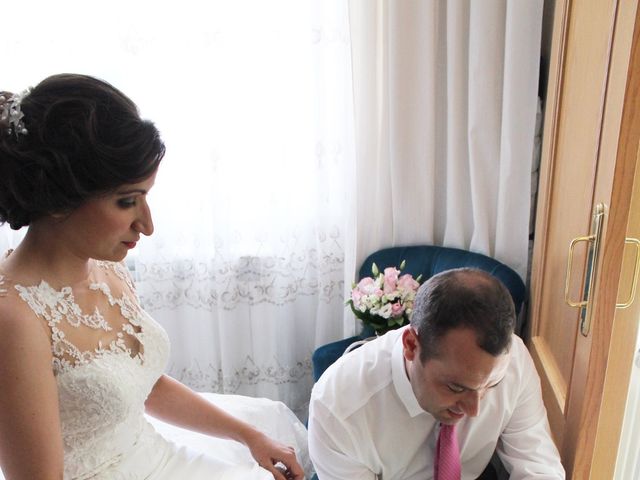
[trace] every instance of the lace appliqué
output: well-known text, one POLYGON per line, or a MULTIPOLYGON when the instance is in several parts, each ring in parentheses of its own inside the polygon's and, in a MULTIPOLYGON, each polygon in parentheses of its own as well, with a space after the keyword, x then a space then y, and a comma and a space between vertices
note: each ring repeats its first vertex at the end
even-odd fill
POLYGON ((69 341, 61 327, 63 321, 69 325, 76 328, 83 326, 96 330, 110 331, 114 330, 105 319, 97 307, 92 314, 84 314, 76 303, 71 287, 64 287, 58 291, 54 289, 46 282, 42 281, 39 285, 28 287, 14 285, 20 296, 31 308, 36 314, 44 319, 51 330, 53 361, 54 372, 59 373, 88 363, 97 356, 102 356, 108 353, 124 353, 141 362, 144 362, 142 326, 140 320, 141 312, 136 302, 123 293, 122 297, 118 298, 113 296, 108 286, 104 283, 91 284, 89 288, 103 293, 111 306, 118 306, 122 315, 126 321, 122 325, 122 331, 116 333, 116 338, 110 341, 106 346, 100 341, 93 351, 83 351, 69 341), (140 343, 140 351, 134 355, 131 349, 125 342, 125 334, 135 338, 140 343))
POLYGON ((140 320, 142 313, 140 309, 139 304, 124 294, 119 299, 113 296, 108 285, 104 283, 100 283, 89 286, 91 290, 102 292, 107 298, 111 306, 118 306, 122 315, 127 321, 122 324, 122 332, 117 332, 117 339, 111 342, 108 349, 104 349, 101 343, 96 351, 98 353, 103 353, 106 351, 120 351, 125 352, 130 356, 138 358, 141 362, 144 360, 143 351, 141 350, 134 356, 130 348, 126 346, 124 339, 124 334, 128 334, 138 340, 142 350, 142 325, 140 320))
POLYGON ((131 292, 136 298, 136 300, 140 300, 137 297, 137 292, 134 284, 130 274, 126 266, 122 263, 109 262, 105 261, 98 260, 96 262, 99 268, 105 271, 109 271, 115 273, 116 276, 125 283, 131 292))

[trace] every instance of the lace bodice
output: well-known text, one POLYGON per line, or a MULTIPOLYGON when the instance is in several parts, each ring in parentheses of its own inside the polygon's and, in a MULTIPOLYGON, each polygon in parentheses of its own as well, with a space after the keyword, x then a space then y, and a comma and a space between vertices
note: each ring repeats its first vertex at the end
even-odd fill
MULTIPOLYGON (((53 370, 57 380, 61 424, 65 457, 65 479, 110 478, 135 478, 126 476, 117 468, 120 461, 131 449, 152 438, 149 432, 151 428, 144 417, 144 403, 155 383, 165 368, 169 352, 169 342, 165 331, 141 309, 126 268, 122 264, 98 261, 97 266, 110 281, 92 283, 85 298, 100 299, 89 312, 78 304, 71 288, 53 289, 45 280, 34 286, 13 285, 20 297, 50 329, 53 357, 53 370)), ((0 288, 7 289, 12 286, 5 280, 0 288)))
POLYGON ((104 271, 113 272, 122 283, 122 293, 114 297, 108 284, 103 282, 89 284, 89 289, 103 294, 109 306, 119 308, 119 318, 109 323, 96 305, 91 313, 85 313, 75 301, 74 294, 69 286, 56 291, 46 281, 41 281, 39 285, 26 287, 16 284, 15 288, 21 297, 39 317, 46 321, 51 333, 54 372, 57 374, 78 366, 88 364, 95 358, 108 353, 125 353, 141 363, 144 361, 141 320, 144 314, 141 309, 132 283, 124 266, 117 263, 97 262, 98 267, 104 271), (76 345, 70 337, 87 335, 86 328, 114 334, 106 336, 108 341, 98 337, 95 348, 84 350, 76 345), (113 323, 119 323, 118 331, 114 332, 113 323))

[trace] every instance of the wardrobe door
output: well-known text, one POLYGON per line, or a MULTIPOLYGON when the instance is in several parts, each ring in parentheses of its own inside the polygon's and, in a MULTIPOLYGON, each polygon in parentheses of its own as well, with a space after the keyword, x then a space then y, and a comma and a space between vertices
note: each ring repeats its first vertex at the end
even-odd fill
POLYGON ((569 478, 612 478, 617 443, 624 405, 624 395, 612 396, 617 385, 627 385, 635 342, 635 327, 620 329, 626 310, 617 307, 629 300, 637 247, 633 241, 625 242, 633 190, 640 134, 639 70, 637 1, 557 1, 555 5, 554 28, 545 121, 532 270, 529 347, 541 377, 544 397, 554 438, 559 448, 569 478), (605 439, 613 444, 601 447, 605 439))

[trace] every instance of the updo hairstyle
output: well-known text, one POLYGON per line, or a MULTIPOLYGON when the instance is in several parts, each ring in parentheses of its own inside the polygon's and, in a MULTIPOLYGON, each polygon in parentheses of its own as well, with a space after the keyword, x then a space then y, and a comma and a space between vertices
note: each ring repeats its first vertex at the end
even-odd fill
MULTIPOLYGON (((123 185, 142 181, 154 173, 165 153, 165 147, 154 124, 141 118, 135 104, 121 92, 106 82, 88 76, 72 74, 59 74, 45 79, 24 96, 20 104, 22 120, 26 133, 17 134, 5 125, 0 125, 0 223, 8 222, 12 229, 19 229, 44 216, 70 212, 92 197, 109 192, 123 185)), ((0 92, 7 99, 11 99, 14 94, 7 92, 0 92)))

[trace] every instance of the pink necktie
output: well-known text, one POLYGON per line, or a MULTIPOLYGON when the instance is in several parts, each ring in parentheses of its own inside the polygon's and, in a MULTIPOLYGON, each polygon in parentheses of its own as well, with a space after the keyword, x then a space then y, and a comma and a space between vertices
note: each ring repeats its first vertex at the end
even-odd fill
POLYGON ((442 424, 437 442, 434 469, 434 480, 460 480, 461 476, 461 467, 460 456, 456 432, 455 431, 455 425, 448 425, 442 424))

